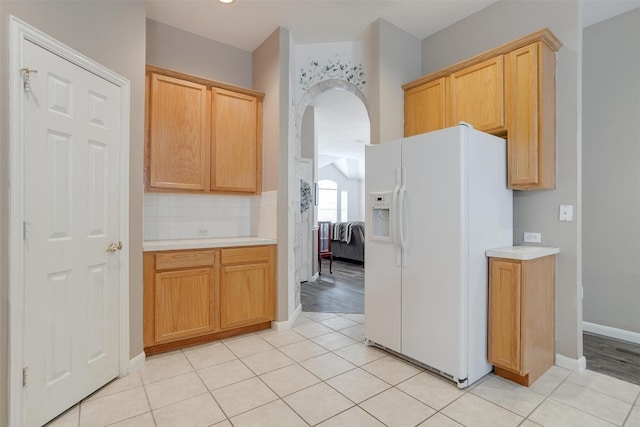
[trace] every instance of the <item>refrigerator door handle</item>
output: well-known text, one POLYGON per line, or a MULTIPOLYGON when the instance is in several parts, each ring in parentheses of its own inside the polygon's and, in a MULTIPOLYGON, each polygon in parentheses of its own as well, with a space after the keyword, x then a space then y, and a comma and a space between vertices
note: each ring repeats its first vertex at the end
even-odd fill
POLYGON ((398 233, 401 252, 402 267, 406 267, 406 243, 404 233, 404 199, 406 192, 406 167, 401 167, 401 181, 402 183, 399 190, 397 215, 398 229, 398 233))
POLYGON ((396 172, 396 183, 393 191, 392 198, 392 215, 390 219, 392 229, 395 251, 396 265, 398 268, 401 264, 401 257, 400 242, 398 237, 397 220, 397 212, 396 208, 397 206, 398 196, 401 186, 401 169, 397 167, 396 172))

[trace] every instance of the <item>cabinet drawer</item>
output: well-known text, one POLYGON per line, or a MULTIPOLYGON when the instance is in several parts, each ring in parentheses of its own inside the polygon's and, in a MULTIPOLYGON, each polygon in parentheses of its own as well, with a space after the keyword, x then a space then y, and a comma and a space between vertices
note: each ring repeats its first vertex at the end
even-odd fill
POLYGON ((224 265, 240 263, 267 261, 269 258, 269 250, 268 246, 257 246, 253 247, 231 248, 221 250, 221 264, 224 265))
POLYGON ((215 250, 204 250, 202 251, 190 251, 161 253, 157 253, 155 258, 156 266, 156 270, 162 270, 186 268, 210 266, 214 266, 215 255, 214 257, 215 250))

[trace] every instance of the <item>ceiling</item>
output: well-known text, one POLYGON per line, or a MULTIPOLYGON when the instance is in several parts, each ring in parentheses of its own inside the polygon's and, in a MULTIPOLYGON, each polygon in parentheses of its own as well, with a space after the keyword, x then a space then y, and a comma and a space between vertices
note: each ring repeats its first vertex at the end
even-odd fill
MULTIPOLYGON (((317 43, 358 40, 373 21, 382 18, 418 38, 423 39, 494 3, 495 0, 239 0, 227 5, 215 0, 145 0, 148 18, 252 53, 279 26, 287 28, 296 44, 317 43)), ((319 145, 319 166, 333 163, 349 178, 361 178, 363 174, 364 144, 369 142, 369 120, 366 110, 358 98, 346 92, 335 90, 320 95, 312 101, 317 111, 316 122, 319 145)), ((583 0, 583 27, 589 26, 640 6, 640 0, 583 0)))

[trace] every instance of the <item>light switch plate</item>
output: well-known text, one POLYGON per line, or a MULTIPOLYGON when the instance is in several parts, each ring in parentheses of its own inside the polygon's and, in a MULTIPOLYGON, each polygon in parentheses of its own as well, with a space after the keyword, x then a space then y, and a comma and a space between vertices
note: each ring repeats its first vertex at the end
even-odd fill
POLYGON ((572 221, 573 219, 573 205, 560 205, 559 218, 560 221, 572 221))

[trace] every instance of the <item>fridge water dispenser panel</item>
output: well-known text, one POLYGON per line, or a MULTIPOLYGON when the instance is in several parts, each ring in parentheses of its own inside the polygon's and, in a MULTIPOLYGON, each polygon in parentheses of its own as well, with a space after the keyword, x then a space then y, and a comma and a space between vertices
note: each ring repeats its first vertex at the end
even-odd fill
POLYGON ((392 237, 390 231, 390 224, 392 212, 392 192, 386 192, 382 193, 371 193, 371 239, 374 240, 391 241, 392 237))

